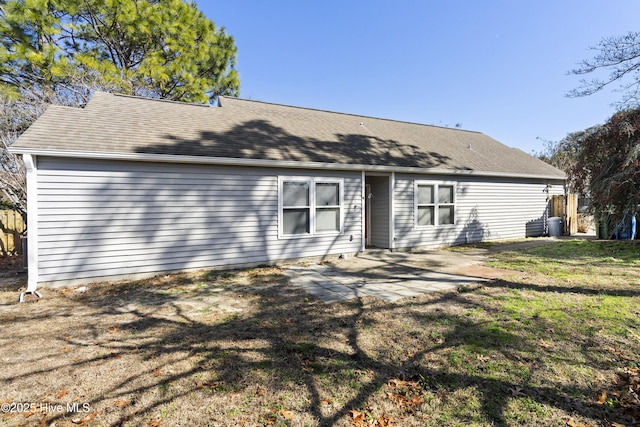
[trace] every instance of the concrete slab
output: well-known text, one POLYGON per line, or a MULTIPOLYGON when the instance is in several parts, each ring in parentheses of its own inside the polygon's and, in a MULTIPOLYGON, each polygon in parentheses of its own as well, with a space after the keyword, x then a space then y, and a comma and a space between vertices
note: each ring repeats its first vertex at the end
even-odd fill
MULTIPOLYGON (((510 250, 518 250, 550 244, 566 238, 546 237, 507 242, 496 242, 475 247, 466 247, 462 250, 436 250, 394 251, 378 249, 368 250, 356 256, 318 264, 290 266, 286 271, 293 284, 299 286, 327 302, 332 302, 369 295, 388 301, 394 301, 431 292, 453 291, 461 286, 507 276, 514 272, 489 267, 484 265, 490 258, 492 253, 510 250)), ((587 236, 577 238, 591 238, 587 236)), ((577 237, 566 237, 572 239, 577 237)))
POLYGON ((471 254, 463 254, 446 251, 429 251, 417 253, 380 251, 371 251, 359 256, 333 262, 303 266, 292 266, 286 269, 286 273, 293 284, 316 296, 327 303, 367 296, 372 296, 391 302, 410 297, 418 296, 425 293, 452 290, 467 284, 488 280, 480 277, 457 274, 457 270, 466 265, 479 264, 484 258, 475 253, 471 254))

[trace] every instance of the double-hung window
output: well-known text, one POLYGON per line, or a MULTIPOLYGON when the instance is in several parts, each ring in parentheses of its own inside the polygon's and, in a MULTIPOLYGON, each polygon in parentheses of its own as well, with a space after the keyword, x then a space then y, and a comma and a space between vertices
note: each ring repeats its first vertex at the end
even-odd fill
POLYGON ((279 226, 279 235, 283 237, 338 233, 342 232, 343 181, 339 179, 280 177, 279 182, 280 205, 279 226))
POLYGON ((446 225, 451 225, 455 224, 455 200, 456 188, 455 184, 449 183, 437 183, 417 181, 415 187, 415 227, 422 227, 446 225))

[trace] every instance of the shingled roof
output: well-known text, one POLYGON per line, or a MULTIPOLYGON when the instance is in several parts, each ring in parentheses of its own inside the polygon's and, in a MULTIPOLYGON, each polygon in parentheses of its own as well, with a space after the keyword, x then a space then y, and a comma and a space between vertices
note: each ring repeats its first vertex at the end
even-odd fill
POLYGON ((445 171, 564 178, 563 172, 517 149, 508 147, 482 133, 448 128, 230 98, 221 98, 219 107, 173 102, 96 92, 84 108, 52 106, 12 145, 12 152, 25 153, 120 158, 125 155, 132 159, 175 158, 178 162, 182 158, 209 160, 216 159, 258 160, 275 164, 327 164, 335 168, 352 168, 361 166, 366 169, 445 171))

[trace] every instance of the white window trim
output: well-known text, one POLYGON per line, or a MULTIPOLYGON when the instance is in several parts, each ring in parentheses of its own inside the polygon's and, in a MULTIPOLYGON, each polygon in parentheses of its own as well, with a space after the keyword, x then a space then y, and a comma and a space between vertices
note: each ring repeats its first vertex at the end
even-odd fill
POLYGON ((457 182, 453 181, 432 181, 414 180, 414 190, 413 194, 414 200, 414 228, 419 229, 430 229, 438 227, 454 227, 457 223, 457 182), (426 185, 433 186, 434 190, 434 203, 432 204, 434 207, 434 225, 418 225, 418 186, 426 185), (439 224, 439 208, 440 204, 438 201, 438 192, 439 186, 453 186, 453 203, 449 204, 442 204, 448 206, 453 205, 453 224, 439 224))
POLYGON ((340 235, 344 233, 344 178, 317 177, 301 176, 278 176, 278 239, 296 239, 313 237, 315 236, 340 235), (283 233, 283 183, 291 181, 304 182, 308 182, 310 190, 309 199, 310 219, 310 233, 289 235, 283 233), (316 196, 315 185, 318 183, 334 183, 339 185, 339 212, 340 229, 336 231, 315 232, 316 222, 316 196))

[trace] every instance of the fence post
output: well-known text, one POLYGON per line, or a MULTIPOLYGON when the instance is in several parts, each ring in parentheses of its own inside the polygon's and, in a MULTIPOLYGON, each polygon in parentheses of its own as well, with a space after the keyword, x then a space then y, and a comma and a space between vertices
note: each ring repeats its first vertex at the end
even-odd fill
POLYGON ((578 217, 577 212, 578 198, 578 194, 567 194, 566 211, 566 215, 567 227, 568 235, 575 235, 578 231, 578 217))
POLYGON ((24 233, 26 226, 19 212, 8 210, 2 210, 0 213, 0 250, 2 255, 4 256, 15 253, 21 254, 23 251, 21 238, 24 233))

